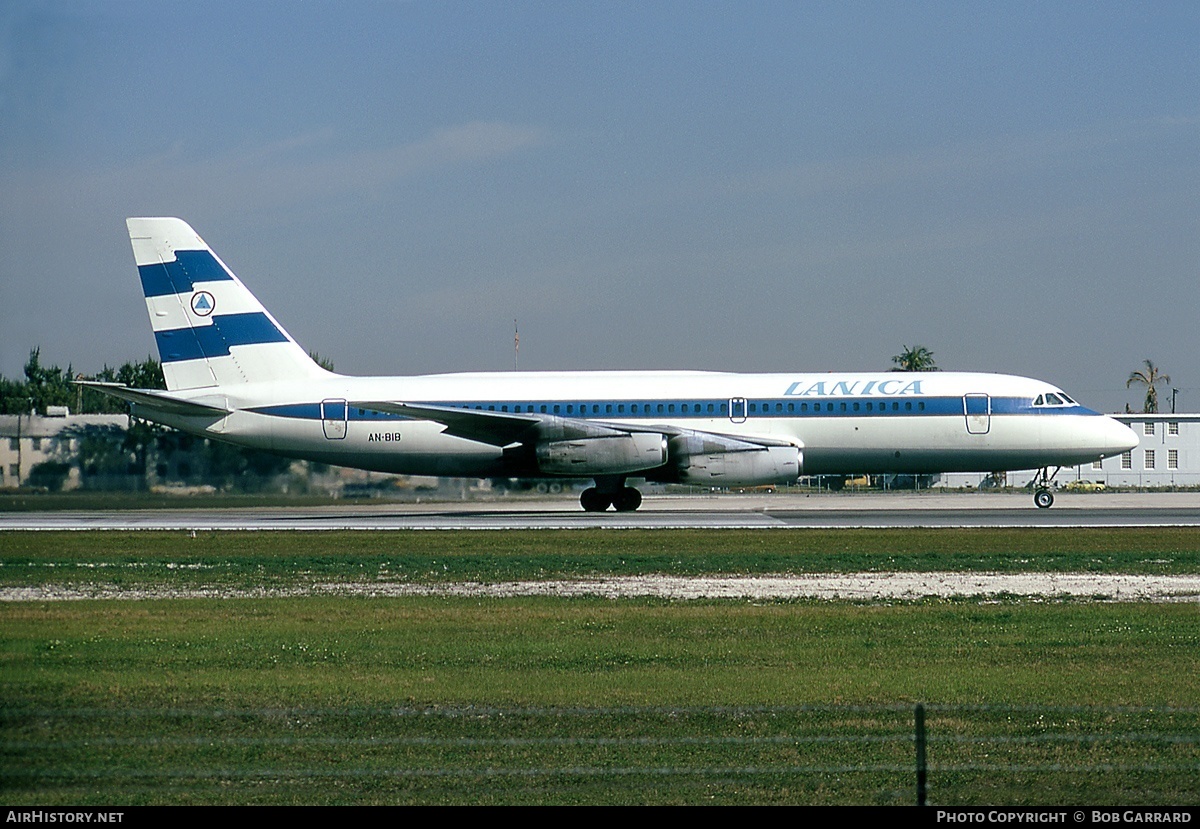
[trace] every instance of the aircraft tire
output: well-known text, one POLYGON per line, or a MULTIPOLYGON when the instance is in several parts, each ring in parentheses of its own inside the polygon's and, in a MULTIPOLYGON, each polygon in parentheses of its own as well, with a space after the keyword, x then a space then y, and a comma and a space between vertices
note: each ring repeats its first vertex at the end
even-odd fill
POLYGON ((583 491, 580 496, 580 503, 584 510, 588 512, 599 512, 606 511, 612 503, 612 497, 606 493, 602 493, 594 486, 583 491))
POLYGON ((1047 509, 1053 505, 1054 501, 1053 493, 1048 489, 1038 489, 1034 494, 1033 498, 1036 506, 1040 509, 1047 509))
POLYGON ((637 510, 640 506, 642 502, 642 496, 638 489, 631 487, 624 487, 617 492, 613 497, 613 505, 618 512, 629 512, 637 510))

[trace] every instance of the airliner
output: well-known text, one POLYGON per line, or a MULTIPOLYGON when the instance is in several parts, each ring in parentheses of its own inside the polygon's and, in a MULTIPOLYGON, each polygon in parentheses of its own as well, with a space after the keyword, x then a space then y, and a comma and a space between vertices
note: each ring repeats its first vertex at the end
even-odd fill
POLYGON ((1059 388, 1036 379, 985 373, 929 372, 750 374, 702 371, 487 372, 391 377, 351 377, 320 368, 188 224, 177 218, 129 218, 127 225, 167 388, 163 391, 86 381, 86 385, 128 401, 133 415, 196 435, 310 461, 396 474, 484 478, 593 479, 579 501, 588 512, 637 510, 643 499, 629 479, 725 488, 789 484, 803 475, 972 472, 1037 469, 1034 504, 1043 509, 1053 505, 1052 479, 1059 469, 1130 451, 1138 439, 1129 427, 1079 404, 1059 388))

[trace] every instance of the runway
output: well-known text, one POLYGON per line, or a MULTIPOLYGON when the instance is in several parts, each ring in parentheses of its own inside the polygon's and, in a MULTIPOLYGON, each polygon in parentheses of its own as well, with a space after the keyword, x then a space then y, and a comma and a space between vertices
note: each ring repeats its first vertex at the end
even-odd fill
POLYGON ((411 503, 282 508, 214 509, 202 507, 154 510, 0 513, 0 530, 195 530, 199 531, 270 530, 311 531, 354 530, 496 530, 519 529, 757 529, 943 527, 1200 527, 1200 496, 1195 493, 1057 494, 1054 508, 1038 511, 1026 494, 845 493, 810 495, 773 494, 737 495, 647 496, 641 509, 633 513, 584 513, 573 498, 501 499, 490 501, 411 503))

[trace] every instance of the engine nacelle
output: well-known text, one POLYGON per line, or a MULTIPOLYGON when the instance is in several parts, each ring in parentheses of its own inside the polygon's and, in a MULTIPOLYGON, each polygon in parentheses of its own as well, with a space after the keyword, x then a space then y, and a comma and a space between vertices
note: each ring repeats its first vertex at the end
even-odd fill
POLYGON ((708 452, 684 455, 678 459, 679 482, 698 485, 726 487, 731 486, 760 486, 774 484, 794 483, 800 475, 802 464, 801 450, 796 447, 764 447, 758 450, 742 451, 708 452))
POLYGON ((546 441, 536 444, 536 456, 538 468, 542 473, 592 478, 596 475, 623 474, 648 470, 664 465, 667 458, 667 439, 661 433, 632 433, 619 435, 556 441, 546 441))

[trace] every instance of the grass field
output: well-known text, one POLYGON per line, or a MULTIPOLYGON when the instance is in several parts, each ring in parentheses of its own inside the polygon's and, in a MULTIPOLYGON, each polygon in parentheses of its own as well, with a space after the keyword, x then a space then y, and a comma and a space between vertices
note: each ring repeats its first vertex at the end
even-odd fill
MULTIPOLYGON (((1200 804, 1200 613, 1196 603, 1152 604, 989 597, 904 602, 726 601, 307 597, 276 599, 122 600, 0 603, 0 782, 8 805, 184 803, 913 803, 913 705, 928 705, 930 802, 942 804, 1200 804)), ((226 587, 301 584, 314 580, 489 581, 639 573, 787 573, 915 570, 1200 573, 1200 534, 1193 530, 898 530, 894 531, 383 533, 73 533, 0 533, 0 587, 92 583, 226 587)))

